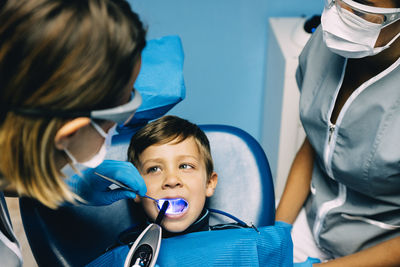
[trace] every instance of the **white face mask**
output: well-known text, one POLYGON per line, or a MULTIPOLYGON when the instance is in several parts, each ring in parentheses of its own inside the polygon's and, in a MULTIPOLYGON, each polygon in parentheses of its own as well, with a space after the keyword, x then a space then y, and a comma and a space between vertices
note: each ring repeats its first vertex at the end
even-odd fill
POLYGON ((360 58, 375 55, 390 47, 390 45, 400 36, 400 32, 386 45, 382 47, 374 47, 381 30, 383 27, 379 24, 374 23, 367 21, 347 10, 342 10, 342 14, 339 16, 337 8, 334 4, 332 7, 328 8, 325 7, 321 17, 321 22, 324 42, 331 51, 346 58, 360 58))
MULTIPOLYGON (((104 131, 101 127, 92 121, 91 123, 92 125, 96 130, 105 140, 100 149, 90 160, 83 162, 79 163, 85 167, 94 168, 100 165, 104 160, 107 152, 107 148, 111 145, 111 141, 113 136, 116 132, 116 123, 106 134, 104 131)), ((67 155, 71 160, 73 165, 79 164, 78 163, 78 162, 74 156, 65 148, 64 150, 67 155)))

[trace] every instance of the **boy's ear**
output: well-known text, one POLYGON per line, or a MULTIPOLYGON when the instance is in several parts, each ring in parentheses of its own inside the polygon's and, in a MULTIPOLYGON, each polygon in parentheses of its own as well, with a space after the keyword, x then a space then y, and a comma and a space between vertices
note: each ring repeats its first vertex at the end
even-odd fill
POLYGON ((71 120, 67 122, 57 131, 54 139, 55 147, 60 150, 62 150, 67 146, 71 139, 78 130, 87 125, 90 124, 90 119, 85 117, 80 117, 71 120))
POLYGON ((206 197, 211 197, 213 195, 218 182, 218 176, 216 172, 214 172, 211 174, 206 186, 206 197))

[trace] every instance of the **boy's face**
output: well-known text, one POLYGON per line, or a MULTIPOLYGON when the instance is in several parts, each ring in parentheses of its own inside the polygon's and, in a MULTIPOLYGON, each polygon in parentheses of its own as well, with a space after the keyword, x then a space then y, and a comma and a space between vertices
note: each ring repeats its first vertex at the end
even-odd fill
MULTIPOLYGON (((214 172, 208 180, 204 160, 200 153, 194 138, 191 137, 179 143, 175 143, 176 139, 166 144, 157 145, 152 145, 145 149, 139 157, 141 165, 139 170, 145 181, 147 188, 147 195, 157 199, 164 198, 183 198, 188 202, 189 206, 183 213, 175 215, 166 215, 162 222, 162 226, 167 230, 171 232, 181 232, 187 229, 199 216, 204 206, 206 198, 213 195, 217 182, 217 174, 214 172)), ((157 216, 159 211, 155 202, 146 198, 141 198, 142 204, 148 217, 154 221, 157 216)))

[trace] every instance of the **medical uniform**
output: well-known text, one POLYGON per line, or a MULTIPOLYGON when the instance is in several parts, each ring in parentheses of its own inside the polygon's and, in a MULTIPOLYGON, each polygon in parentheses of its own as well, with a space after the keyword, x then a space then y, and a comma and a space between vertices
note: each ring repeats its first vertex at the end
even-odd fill
POLYGON ((329 123, 339 90, 343 81, 347 60, 331 52, 323 41, 321 28, 318 28, 307 44, 299 58, 299 66, 296 76, 301 93, 300 104, 300 114, 302 123, 311 144, 315 151, 315 158, 311 184, 311 193, 305 204, 307 219, 317 245, 324 252, 334 258, 354 253, 400 235, 400 69, 398 60, 386 70, 367 81, 354 91, 341 110, 335 125, 329 123))
POLYGON ((12 228, 10 219, 6 210, 6 205, 3 193, 0 190, 0 266, 11 267, 22 266, 22 258, 20 249, 19 245, 12 228))

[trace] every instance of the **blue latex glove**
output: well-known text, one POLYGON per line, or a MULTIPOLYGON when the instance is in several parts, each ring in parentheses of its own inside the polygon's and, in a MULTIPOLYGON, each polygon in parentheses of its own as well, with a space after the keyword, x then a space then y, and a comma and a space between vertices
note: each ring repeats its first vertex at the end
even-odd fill
POLYGON ((315 258, 308 257, 306 261, 304 262, 296 263, 295 262, 293 266, 296 267, 312 267, 314 263, 320 263, 321 261, 319 259, 315 258))
POLYGON ((100 165, 93 169, 90 168, 82 172, 83 176, 75 175, 66 180, 66 182, 74 193, 75 193, 88 203, 84 203, 84 204, 96 206, 108 205, 113 203, 118 200, 131 198, 132 199, 136 198, 136 193, 123 189, 110 190, 109 187, 112 183, 102 178, 94 173, 95 172, 111 178, 123 183, 131 188, 141 196, 145 195, 147 189, 144 181, 140 174, 133 164, 129 162, 110 160, 106 160, 100 165))

